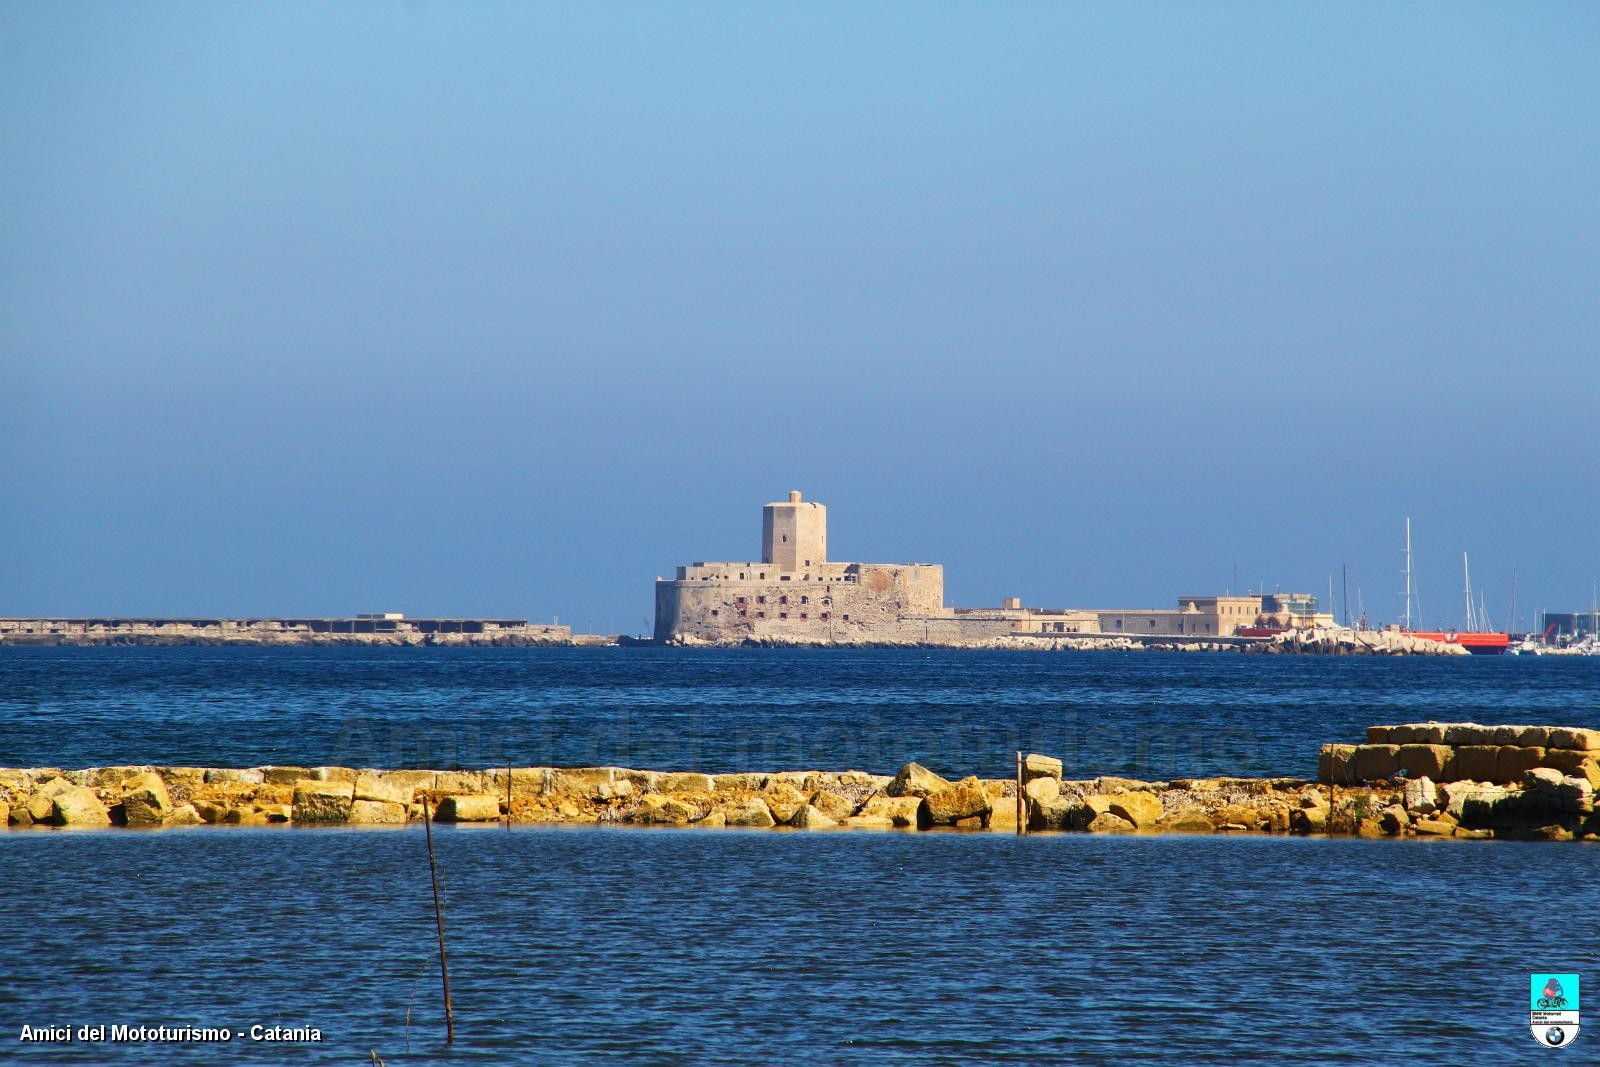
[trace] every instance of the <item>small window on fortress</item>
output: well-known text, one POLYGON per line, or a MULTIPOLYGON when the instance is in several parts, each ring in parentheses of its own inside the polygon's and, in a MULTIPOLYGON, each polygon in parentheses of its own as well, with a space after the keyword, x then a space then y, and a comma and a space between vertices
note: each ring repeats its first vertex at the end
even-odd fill
POLYGON ((819 615, 820 620, 825 621, 829 620, 829 613, 825 611, 819 615))
POLYGON ((808 613, 801 613, 800 616, 801 620, 808 620, 808 613))
POLYGON ((789 599, 787 595, 782 595, 779 600, 780 604, 788 605, 789 599))
POLYGON ((785 534, 786 535, 782 535, 782 543, 787 543, 787 535, 785 534))
POLYGON ((846 612, 842 617, 843 621, 849 621, 850 616, 846 612))
POLYGON ((786 612, 779 612, 779 619, 788 619, 788 613, 786 612))
POLYGON ((712 617, 717 617, 719 613, 717 609, 712 609, 710 613, 712 617))
POLYGON ((811 560, 807 559, 804 564, 806 567, 810 567, 812 564, 811 560))
POLYGON ((790 576, 786 574, 780 576, 780 580, 785 582, 790 580, 790 576))
POLYGON ((765 616, 764 611, 757 611, 757 618, 764 618, 765 616))
POLYGON ((766 595, 758 595, 757 600, 757 604, 766 604, 766 595))
POLYGON ((809 597, 803 594, 800 599, 800 604, 807 604, 809 601, 809 597))
POLYGON ((736 598, 736 603, 739 605, 743 605, 747 603, 746 597, 741 596, 736 598))
POLYGON ((823 606, 831 606, 832 601, 831 597, 825 596, 822 601, 823 606))
POLYGON ((745 580, 746 576, 746 572, 739 572, 739 580, 745 580))

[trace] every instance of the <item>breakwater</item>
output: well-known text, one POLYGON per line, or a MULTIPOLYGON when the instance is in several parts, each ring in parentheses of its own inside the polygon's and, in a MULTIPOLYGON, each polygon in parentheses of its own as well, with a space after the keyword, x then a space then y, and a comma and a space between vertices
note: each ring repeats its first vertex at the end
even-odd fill
POLYGON ((402 825, 422 818, 426 801, 438 821, 470 823, 508 822, 860 830, 952 830, 1016 832, 1019 816, 1033 831, 1308 834, 1600 840, 1593 795, 1600 782, 1600 730, 1433 723, 1370 727, 1367 745, 1324 745, 1318 781, 1289 778, 1187 778, 1156 782, 1108 776, 1072 780, 1059 758, 1030 753, 1015 779, 946 778, 912 762, 891 776, 859 771, 796 771, 713 774, 606 767, 508 767, 479 770, 399 770, 290 766, 218 768, 160 766, 0 769, 0 823, 15 828, 130 826, 402 825), (1501 737, 1514 744, 1468 744, 1501 737))

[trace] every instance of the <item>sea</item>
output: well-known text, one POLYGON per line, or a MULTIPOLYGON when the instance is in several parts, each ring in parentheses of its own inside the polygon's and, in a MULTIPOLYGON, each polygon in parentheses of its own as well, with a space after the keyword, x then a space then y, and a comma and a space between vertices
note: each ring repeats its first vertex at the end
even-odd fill
MULTIPOLYGON (((430 871, 423 829, 253 828, 0 832, 0 1063, 586 1064, 1306 1064, 1600 1062, 1600 1018, 1565 1053, 1540 1050, 1527 1026, 1528 979, 1537 972, 1600 974, 1600 844, 1218 836, 760 831, 502 826, 436 828, 456 1036, 447 1043, 430 871)), ((945 774, 1009 775, 1018 749, 1062 756, 1069 777, 1314 776, 1319 744, 1362 741, 1367 724, 1435 720, 1600 726, 1600 660, 1562 657, 1360 659, 1199 654, 898 650, 451 649, 107 647, 0 649, 0 766, 320 764, 432 768, 606 764, 662 770, 894 769, 913 759, 945 774)))

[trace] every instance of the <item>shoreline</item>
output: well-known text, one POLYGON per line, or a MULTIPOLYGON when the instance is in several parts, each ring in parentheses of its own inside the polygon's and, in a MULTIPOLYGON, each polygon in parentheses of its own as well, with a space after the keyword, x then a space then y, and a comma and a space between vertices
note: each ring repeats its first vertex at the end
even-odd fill
POLYGON ((623 635, 575 634, 559 638, 510 634, 439 633, 435 634, 268 633, 216 635, 131 633, 0 634, 0 649, 55 647, 408 648, 562 648, 585 647, 691 649, 833 649, 870 650, 905 649, 982 651, 1227 653, 1251 655, 1301 655, 1375 657, 1415 656, 1458 657, 1471 655, 1459 646, 1380 631, 1306 631, 1288 631, 1271 638, 1205 637, 1171 635, 1035 634, 949 641, 827 640, 793 637, 763 637, 724 642, 692 640, 661 641, 623 635))
POLYGON ((421 821, 425 807, 437 822, 928 831, 1017 832, 1020 818, 1028 832, 1253 834, 1600 841, 1594 794, 1600 783, 1600 729, 1429 723, 1370 727, 1365 745, 1322 746, 1318 779, 1216 777, 1145 781, 1119 777, 1068 778, 1061 760, 1036 753, 1020 758, 1017 778, 945 778, 914 762, 890 776, 862 771, 790 771, 719 774, 606 767, 501 767, 470 771, 274 765, 240 768, 129 765, 78 769, 0 767, 0 825, 19 831, 35 828, 155 828, 191 826, 394 826, 421 821))

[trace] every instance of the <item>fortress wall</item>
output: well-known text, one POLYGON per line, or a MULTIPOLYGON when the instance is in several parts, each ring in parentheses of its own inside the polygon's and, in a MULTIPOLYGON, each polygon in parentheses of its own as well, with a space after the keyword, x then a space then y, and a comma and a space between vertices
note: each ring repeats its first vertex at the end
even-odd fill
POLYGON ((657 582, 655 639, 726 643, 774 637, 843 643, 922 640, 923 616, 945 616, 942 604, 942 568, 936 565, 850 565, 843 565, 852 581, 816 581, 793 575, 773 581, 679 580, 657 582), (915 622, 902 622, 906 616, 918 616, 915 622))

